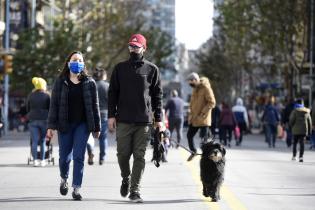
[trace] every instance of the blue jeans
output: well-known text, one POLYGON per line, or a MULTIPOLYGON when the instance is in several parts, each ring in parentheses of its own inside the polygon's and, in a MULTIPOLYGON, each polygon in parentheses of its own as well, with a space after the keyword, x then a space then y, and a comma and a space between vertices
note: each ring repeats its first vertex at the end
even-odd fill
POLYGON ((72 157, 74 162, 73 167, 73 180, 72 185, 75 189, 81 187, 83 175, 84 163, 84 159, 87 142, 90 133, 87 128, 87 123, 74 123, 70 124, 68 132, 58 132, 59 154, 59 163, 60 175, 63 179, 67 179, 69 174, 69 168, 72 157))
POLYGON ((311 142, 311 146, 313 147, 314 150, 315 144, 315 130, 312 130, 312 133, 310 138, 311 142))
POLYGON ((273 147, 275 146, 277 131, 277 126, 272 124, 266 124, 265 126, 265 130, 267 142, 269 145, 269 147, 273 146, 273 147))
POLYGON ((45 160, 45 148, 46 144, 45 139, 47 127, 47 121, 45 120, 34 120, 29 123, 29 126, 32 143, 31 148, 32 155, 35 161, 37 159, 45 160), (40 144, 40 157, 38 157, 37 148, 39 142, 40 144))
POLYGON ((177 133, 177 142, 180 143, 182 138, 182 132, 184 120, 183 118, 170 118, 169 121, 169 128, 171 137, 172 139, 172 135, 174 130, 175 129, 177 133))
MULTIPOLYGON (((107 134, 107 126, 108 128, 107 122, 107 118, 102 118, 101 121, 101 130, 99 138, 99 142, 100 154, 99 159, 103 161, 106 154, 106 148, 108 147, 107 134)), ((88 144, 87 146, 87 150, 89 154, 93 153, 93 148, 92 146, 88 144)))

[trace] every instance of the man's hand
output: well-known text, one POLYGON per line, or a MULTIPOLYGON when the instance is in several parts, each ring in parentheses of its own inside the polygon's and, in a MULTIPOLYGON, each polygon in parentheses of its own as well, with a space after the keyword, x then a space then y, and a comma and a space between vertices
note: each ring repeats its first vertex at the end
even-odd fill
POLYGON ((158 128, 159 128, 159 129, 161 132, 166 130, 166 129, 162 122, 155 122, 155 126, 153 127, 158 128))
POLYGON ((110 132, 114 132, 116 128, 116 119, 114 118, 109 118, 108 121, 108 127, 110 132))
POLYGON ((53 138, 54 132, 54 130, 52 129, 47 129, 46 137, 49 139, 53 138))

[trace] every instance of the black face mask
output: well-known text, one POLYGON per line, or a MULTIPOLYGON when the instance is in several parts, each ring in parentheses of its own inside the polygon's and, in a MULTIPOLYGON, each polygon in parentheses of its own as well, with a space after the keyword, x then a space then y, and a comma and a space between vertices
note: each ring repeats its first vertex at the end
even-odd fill
POLYGON ((130 56, 131 60, 138 61, 136 60, 141 60, 143 56, 142 54, 133 52, 130 52, 130 56))
POLYGON ((189 83, 189 84, 192 88, 196 87, 196 85, 192 83, 189 83))

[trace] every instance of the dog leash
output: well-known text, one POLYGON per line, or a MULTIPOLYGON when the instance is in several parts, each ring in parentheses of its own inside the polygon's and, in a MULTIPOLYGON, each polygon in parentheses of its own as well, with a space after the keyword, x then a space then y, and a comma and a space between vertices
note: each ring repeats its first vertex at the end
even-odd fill
POLYGON ((173 142, 178 146, 182 148, 188 152, 192 154, 199 155, 203 155, 200 153, 195 153, 193 152, 188 148, 181 144, 176 141, 172 140, 169 141, 173 142))

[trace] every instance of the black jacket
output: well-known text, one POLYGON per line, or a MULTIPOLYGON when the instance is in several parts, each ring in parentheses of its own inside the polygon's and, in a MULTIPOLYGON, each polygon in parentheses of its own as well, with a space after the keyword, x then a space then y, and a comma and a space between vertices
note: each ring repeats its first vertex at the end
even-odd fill
POLYGON ((37 90, 33 92, 28 96, 26 109, 28 113, 27 114, 28 119, 32 121, 33 120, 47 120, 50 102, 50 96, 47 92, 38 90, 37 90))
POLYGON ((144 59, 137 61, 133 61, 129 59, 116 65, 111 77, 108 96, 109 97, 108 108, 108 118, 116 117, 117 122, 130 123, 152 123, 152 110, 154 113, 155 122, 161 122, 162 92, 160 77, 160 73, 158 67, 152 63, 144 59))
MULTIPOLYGON (((48 117, 48 128, 52 129, 56 129, 62 132, 66 132, 69 128, 68 115, 68 99, 69 85, 67 81, 66 77, 58 77, 55 82, 53 87, 50 106, 48 117)), ((88 130, 91 132, 96 132, 100 131, 100 115, 98 97, 95 81, 90 77, 84 77, 81 82, 82 82, 83 94, 86 118, 87 122, 88 130)))

